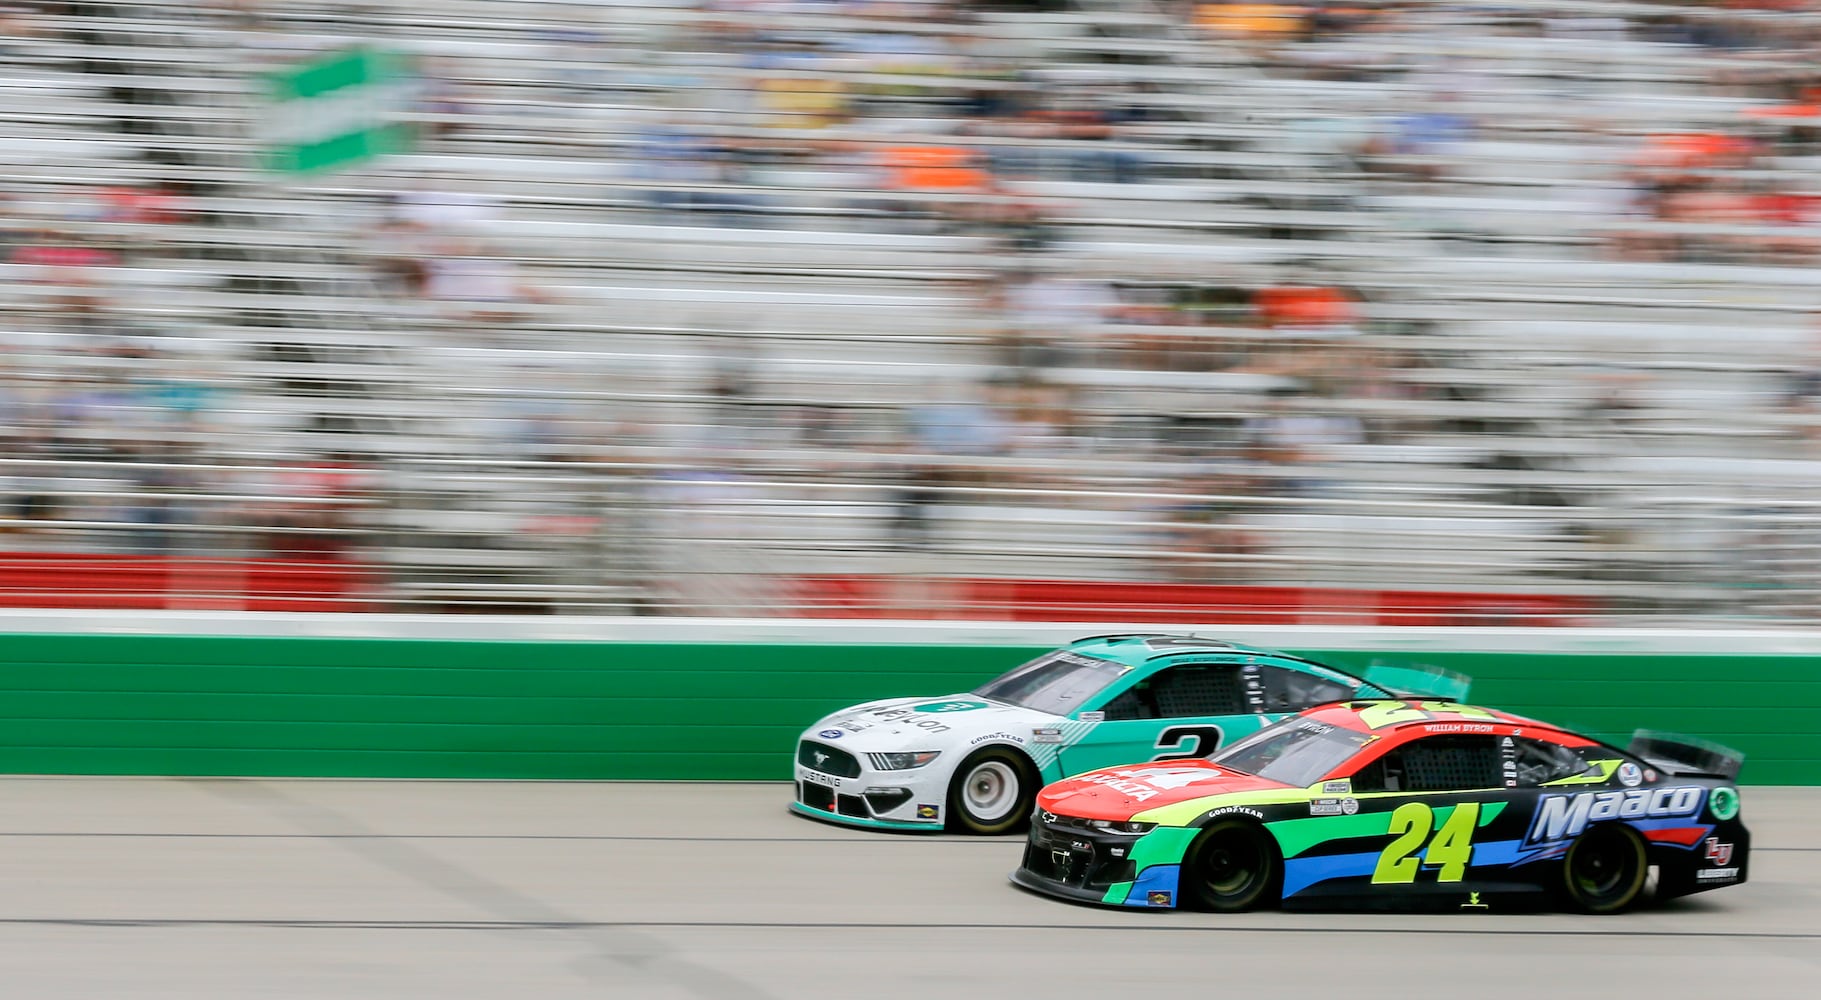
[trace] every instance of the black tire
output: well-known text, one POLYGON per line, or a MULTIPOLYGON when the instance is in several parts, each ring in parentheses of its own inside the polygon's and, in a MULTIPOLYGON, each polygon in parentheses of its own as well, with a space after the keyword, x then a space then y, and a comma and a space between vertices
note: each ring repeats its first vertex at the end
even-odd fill
POLYGON ((1225 819, 1210 825, 1196 839, 1185 856, 1180 891, 1185 901, 1196 908, 1216 912, 1239 912, 1252 909, 1268 901, 1275 901, 1280 890, 1282 871, 1281 851, 1269 833, 1259 824, 1241 819, 1225 819))
POLYGON ((1608 914, 1621 912, 1635 904, 1644 892, 1648 875, 1648 862, 1645 845, 1636 832, 1624 825, 1608 824, 1589 829, 1570 846, 1562 865, 1562 894, 1570 907, 1591 914, 1608 914))
POLYGON ((1004 834, 1022 828, 1032 812, 1038 787, 1038 776, 1029 759, 1017 751, 1003 747, 987 747, 971 755, 956 769, 948 794, 948 827, 955 832, 989 835, 1004 834))

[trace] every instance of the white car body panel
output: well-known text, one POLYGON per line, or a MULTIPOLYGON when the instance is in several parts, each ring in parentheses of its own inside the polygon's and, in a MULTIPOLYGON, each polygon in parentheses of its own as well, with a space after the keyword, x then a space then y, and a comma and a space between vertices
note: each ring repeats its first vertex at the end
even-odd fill
POLYGON ((904 698, 858 705, 831 714, 805 730, 799 738, 812 755, 830 748, 846 752, 858 761, 858 777, 833 774, 807 765, 799 752, 795 765, 795 781, 833 788, 837 794, 864 798, 867 789, 906 789, 911 795, 897 805, 881 809, 878 801, 870 801, 863 816, 848 811, 829 818, 885 827, 941 829, 947 817, 949 787, 961 762, 981 747, 1008 746, 1033 760, 1045 782, 1057 778, 1056 758, 1063 746, 1096 725, 979 698, 971 693, 935 698, 904 698), (868 754, 937 751, 940 756, 922 767, 898 770, 879 768, 868 754))

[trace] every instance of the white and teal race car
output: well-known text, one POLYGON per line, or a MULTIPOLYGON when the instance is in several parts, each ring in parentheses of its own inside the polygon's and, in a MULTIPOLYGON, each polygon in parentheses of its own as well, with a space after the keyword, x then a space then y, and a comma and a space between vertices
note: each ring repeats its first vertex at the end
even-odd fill
POLYGON ((1371 680, 1294 655, 1195 636, 1136 634, 1088 637, 1028 662, 971 692, 935 698, 902 698, 853 706, 823 718, 803 732, 796 751, 794 811, 812 818, 869 828, 998 834, 1018 829, 1029 819, 1037 789, 1050 782, 1110 765, 1209 756, 1221 746, 1287 716, 1326 702, 1416 695, 1459 700, 1468 694, 1468 678, 1431 668, 1374 667, 1371 680))

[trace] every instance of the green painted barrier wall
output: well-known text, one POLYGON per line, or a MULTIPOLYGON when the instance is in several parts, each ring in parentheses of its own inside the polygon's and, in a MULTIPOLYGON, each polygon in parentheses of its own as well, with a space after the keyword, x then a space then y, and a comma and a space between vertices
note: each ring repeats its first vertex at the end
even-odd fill
MULTIPOLYGON (((650 643, 17 634, 0 637, 0 772, 21 773, 572 779, 779 779, 787 777, 793 737, 821 714, 849 704, 894 695, 942 695, 965 690, 1049 647, 1016 645, 650 643)), ((1639 726, 1716 738, 1746 752, 1745 781, 1762 784, 1821 784, 1821 668, 1812 656, 1422 652, 1420 661, 1472 674, 1476 700, 1622 742, 1639 726)), ((1339 666, 1361 670, 1382 652, 1296 649, 1339 666)))

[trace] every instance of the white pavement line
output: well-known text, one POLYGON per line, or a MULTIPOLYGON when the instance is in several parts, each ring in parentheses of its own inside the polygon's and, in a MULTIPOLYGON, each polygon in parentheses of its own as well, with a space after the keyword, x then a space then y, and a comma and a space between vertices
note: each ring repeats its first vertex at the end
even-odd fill
POLYGON ((625 987, 625 971, 639 972, 705 1000, 775 1000, 774 996, 748 981, 689 962, 668 945, 646 933, 624 927, 593 924, 444 859, 405 840, 368 829, 345 812, 290 796, 273 783, 255 779, 182 779, 221 797, 259 805, 313 837, 334 843, 347 852, 512 924, 537 926, 574 938, 587 951, 572 962, 572 967, 607 990, 610 997, 625 987))

